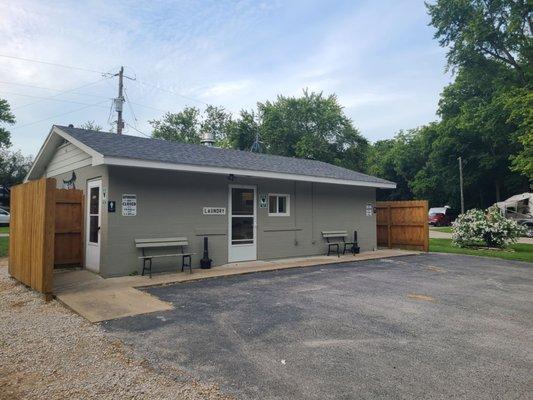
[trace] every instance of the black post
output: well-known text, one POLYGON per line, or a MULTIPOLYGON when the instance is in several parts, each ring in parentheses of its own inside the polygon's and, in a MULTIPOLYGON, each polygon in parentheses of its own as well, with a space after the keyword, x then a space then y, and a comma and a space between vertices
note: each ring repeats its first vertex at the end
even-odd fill
POLYGON ((212 261, 209 257, 208 248, 208 237, 204 237, 204 246, 203 257, 200 261, 200 265, 202 269, 207 269, 211 268, 212 261))
POLYGON ((357 231, 354 231, 354 238, 353 242, 354 242, 352 247, 352 251, 354 255, 359 253, 360 251, 360 247, 358 246, 358 242, 357 231))

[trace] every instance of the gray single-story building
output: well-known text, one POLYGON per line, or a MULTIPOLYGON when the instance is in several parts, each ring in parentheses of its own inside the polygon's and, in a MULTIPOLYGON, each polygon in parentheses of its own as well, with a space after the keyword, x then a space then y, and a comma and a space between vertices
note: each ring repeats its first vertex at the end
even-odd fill
MULTIPOLYGON (((395 183, 319 161, 278 156, 103 132, 99 132, 63 126, 53 126, 37 156, 26 180, 33 180, 48 177, 56 178, 58 187, 82 189, 85 194, 85 267, 106 277, 125 275, 141 270, 140 251, 134 246, 134 239, 143 238, 188 237, 189 251, 193 252, 192 265, 197 268, 202 257, 204 236, 209 239, 209 255, 215 265, 252 260, 265 260, 326 254, 327 246, 321 232, 341 230, 347 231, 351 240, 354 231, 358 231, 358 242, 362 251, 376 250, 376 219, 373 211, 377 188, 395 188, 395 183)), ((154 260, 154 271, 175 269, 179 262, 171 257, 154 260)))

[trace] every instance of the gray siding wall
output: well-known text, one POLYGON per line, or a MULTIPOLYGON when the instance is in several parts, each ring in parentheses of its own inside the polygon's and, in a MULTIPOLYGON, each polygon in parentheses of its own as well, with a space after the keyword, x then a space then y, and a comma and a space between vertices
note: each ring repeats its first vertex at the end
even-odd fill
MULTIPOLYGON (((198 266, 202 253, 202 237, 208 235, 210 255, 216 265, 226 264, 228 253, 228 216, 207 216, 202 214, 202 207, 228 207, 228 184, 257 185, 257 195, 272 193, 290 194, 290 217, 268 217, 268 208, 258 208, 257 229, 257 258, 262 260, 324 254, 327 248, 320 234, 324 230, 348 230, 350 240, 354 230, 358 231, 360 245, 363 251, 376 249, 376 225, 375 216, 369 217, 365 215, 366 203, 375 203, 375 189, 371 188, 237 177, 233 182, 228 181, 226 176, 120 167, 109 167, 109 184, 103 184, 109 187, 108 199, 117 201, 116 213, 106 213, 106 241, 102 249, 102 263, 100 271, 103 276, 118 276, 140 270, 139 254, 133 245, 134 238, 188 236, 191 250, 197 254, 193 258, 193 267, 198 266), (137 217, 124 217, 121 213, 121 194, 137 194, 137 217)), ((180 262, 173 258, 154 261, 154 271, 175 269, 180 262)))
POLYGON ((92 157, 88 154, 84 152, 69 142, 58 147, 53 157, 47 166, 45 175, 48 177, 54 177, 76 169, 92 165, 92 157))

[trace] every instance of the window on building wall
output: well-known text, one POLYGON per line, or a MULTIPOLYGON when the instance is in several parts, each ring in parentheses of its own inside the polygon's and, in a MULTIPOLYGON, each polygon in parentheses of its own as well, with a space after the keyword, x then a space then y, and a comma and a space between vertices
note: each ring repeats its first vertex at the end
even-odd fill
POLYGON ((269 194, 269 216, 290 216, 290 199, 289 195, 285 194, 269 194))

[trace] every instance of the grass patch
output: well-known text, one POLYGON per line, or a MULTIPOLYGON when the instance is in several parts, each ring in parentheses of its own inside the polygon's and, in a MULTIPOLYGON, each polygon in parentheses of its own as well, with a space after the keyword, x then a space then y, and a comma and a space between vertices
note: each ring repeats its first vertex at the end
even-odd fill
POLYGON ((533 244, 524 244, 520 243, 511 245, 505 250, 470 249, 453 246, 451 239, 430 239, 429 252, 437 252, 461 254, 479 256, 493 257, 510 260, 533 262, 533 244))
POLYGON ((0 257, 7 257, 8 255, 9 242, 9 238, 7 237, 0 237, 0 257))
POLYGON ((448 227, 430 227, 430 230, 435 231, 443 232, 448 233, 452 233, 452 227, 450 226, 446 226, 448 227))

